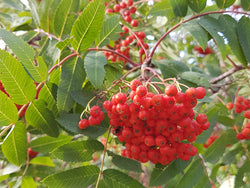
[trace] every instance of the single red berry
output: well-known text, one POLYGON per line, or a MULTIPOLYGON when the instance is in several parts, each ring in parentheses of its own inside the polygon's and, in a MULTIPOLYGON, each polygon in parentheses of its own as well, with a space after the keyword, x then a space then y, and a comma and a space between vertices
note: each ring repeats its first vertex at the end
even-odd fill
POLYGON ((130 11, 128 10, 124 10, 123 13, 124 16, 130 16, 130 11))
POLYGON ((244 117, 248 119, 250 119, 250 110, 248 110, 244 112, 244 117))
POLYGON ((226 104, 226 108, 230 110, 233 109, 234 106, 232 102, 230 102, 226 104))
POLYGON ((130 43, 134 42, 133 41, 133 37, 131 36, 129 36, 125 39, 130 43))
POLYGON ((134 14, 136 11, 137 10, 136 7, 131 7, 129 10, 131 14, 134 14))
POLYGON ((178 91, 175 85, 172 84, 172 85, 167 86, 165 89, 165 94, 171 97, 175 96, 176 95, 178 91))
POLYGON ((78 127, 81 129, 86 129, 89 125, 89 121, 87 119, 83 119, 79 121, 78 127))
POLYGON ((244 100, 245 99, 241 96, 237 96, 236 99, 237 104, 238 103, 242 103, 244 100))
POLYGON ((202 87, 197 87, 196 90, 196 96, 199 100, 200 99, 204 98, 206 94, 206 90, 202 87))
POLYGON ((125 94, 123 93, 117 93, 114 97, 117 104, 120 103, 122 104, 126 102, 127 98, 125 94))
POLYGON ((138 32, 138 36, 142 41, 144 39, 146 35, 145 34, 143 31, 139 31, 141 32, 138 32))
POLYGON ((99 106, 95 106, 91 107, 90 111, 90 115, 94 117, 100 116, 99 115, 99 114, 101 110, 99 106))
POLYGON ((208 120, 206 115, 204 114, 198 114, 196 118, 196 121, 200 124, 205 124, 208 120))
POLYGON ((128 24, 129 23, 132 21, 132 17, 130 16, 125 16, 124 18, 124 22, 125 20, 128 24))
POLYGON ((144 86, 141 85, 137 87, 136 90, 136 95, 139 95, 137 96, 142 97, 146 95, 147 93, 147 88, 144 86))
POLYGON ((139 80, 135 79, 131 81, 130 86, 131 90, 136 91, 136 88, 141 85, 141 82, 139 80))
POLYGON ((144 143, 148 146, 150 147, 155 145, 155 140, 153 136, 146 136, 144 139, 144 143))
POLYGON ((120 5, 121 8, 123 9, 127 8, 127 4, 125 2, 121 2, 120 5))
POLYGON ((111 111, 112 107, 112 105, 111 101, 107 100, 108 101, 104 101, 103 104, 103 108, 108 111, 111 111))
POLYGON ((131 26, 134 27, 138 27, 139 26, 139 22, 137 20, 133 19, 131 22, 131 26))
POLYGON ((186 96, 192 99, 196 99, 196 89, 192 87, 190 88, 188 88, 185 92, 186 96))
POLYGON ((127 40, 123 40, 121 43, 121 45, 125 47, 129 45, 129 42, 127 40))
POLYGON ((107 8, 106 11, 106 13, 113 13, 113 10, 111 8, 107 8))
POLYGON ((133 0, 127 0, 127 4, 128 6, 132 6, 133 4, 133 0))
POLYGON ((160 135, 156 137, 155 140, 156 146, 161 147, 165 145, 166 143, 166 138, 164 136, 160 135))
POLYGON ((37 156, 39 152, 36 152, 31 149, 32 148, 28 148, 28 153, 31 159, 32 158, 33 158, 37 156))
POLYGON ((115 12, 119 12, 121 7, 120 6, 119 4, 115 4, 113 8, 113 9, 115 12))
POLYGON ((125 26, 123 26, 122 29, 124 32, 124 33, 128 33, 129 31, 129 29, 125 26))

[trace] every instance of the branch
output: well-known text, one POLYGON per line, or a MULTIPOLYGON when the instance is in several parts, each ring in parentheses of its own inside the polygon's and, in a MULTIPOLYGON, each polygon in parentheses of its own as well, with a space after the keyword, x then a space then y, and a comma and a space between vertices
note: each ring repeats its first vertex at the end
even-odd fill
POLYGON ((127 57, 120 53, 115 51, 115 50, 108 49, 98 48, 90 48, 86 51, 107 51, 117 55, 125 59, 132 65, 135 67, 139 65, 137 64, 127 57))
POLYGON ((156 43, 152 49, 151 53, 149 54, 149 58, 152 58, 156 49, 159 45, 161 41, 173 31, 178 28, 182 24, 188 22, 192 20, 206 15, 213 14, 217 14, 232 13, 248 15, 250 15, 248 12, 244 12, 228 10, 218 10, 220 11, 215 11, 207 12, 199 14, 196 15, 192 17, 185 20, 180 21, 180 22, 173 27, 168 30, 156 43))
POLYGON ((76 52, 72 54, 71 54, 66 57, 61 61, 57 64, 52 67, 48 72, 48 74, 52 74, 51 73, 55 68, 59 67, 65 62, 72 57, 80 55, 78 54, 80 53, 76 52))
POLYGON ((102 161, 99 175, 97 181, 95 188, 98 188, 99 183, 101 179, 101 174, 102 176, 103 170, 104 162, 107 150, 108 142, 109 134, 110 136, 112 126, 110 126, 108 130, 106 143, 105 144, 103 153, 103 157, 102 161))
POLYGON ((245 67, 241 65, 237 65, 237 66, 226 72, 217 77, 216 77, 211 80, 210 79, 210 84, 215 84, 224 79, 227 77, 228 77, 234 73, 247 68, 245 68, 245 67))

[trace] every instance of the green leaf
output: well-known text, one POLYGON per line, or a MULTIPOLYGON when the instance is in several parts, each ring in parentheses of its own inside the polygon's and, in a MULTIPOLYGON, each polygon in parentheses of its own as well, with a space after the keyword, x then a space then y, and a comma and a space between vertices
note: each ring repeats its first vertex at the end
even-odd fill
POLYGON ((59 5, 61 0, 42 0, 40 3, 38 14, 39 14, 40 22, 40 28, 44 30, 46 32, 50 33, 54 31, 54 19, 56 11, 55 11, 58 6, 59 5))
POLYGON ((198 22, 215 40, 221 53, 222 58, 224 59, 226 55, 226 47, 223 36, 219 35, 220 32, 221 34, 221 26, 219 22, 215 18, 208 16, 203 16, 198 22))
POLYGON ((240 62, 245 66, 247 65, 247 61, 246 61, 244 53, 239 41, 237 34, 237 25, 238 25, 236 20, 230 16, 228 15, 221 15, 218 20, 219 24, 220 23, 222 30, 221 30, 225 36, 228 40, 229 45, 232 51, 240 62))
POLYGON ((49 176, 45 178, 42 182, 48 186, 48 187, 55 188, 67 188, 71 187, 78 188, 83 188, 87 187, 95 182, 99 174, 99 168, 95 166, 82 166, 84 167, 80 167, 68 170, 55 174, 49 176))
POLYGON ((16 107, 13 102, 7 95, 2 92, 0 92, 0 122, 0 126, 6 126, 11 124, 11 123, 15 124, 18 120, 18 111, 16 107))
POLYGON ((83 162, 92 160, 92 154, 96 151, 100 151, 104 149, 104 146, 99 141, 95 140, 88 140, 86 141, 77 141, 66 144, 58 148, 51 152, 51 158, 60 159, 67 162, 83 162))
POLYGON ((194 83, 198 85, 210 87, 210 84, 208 79, 206 78, 207 76, 203 74, 196 72, 188 71, 190 72, 184 72, 180 75, 182 79, 184 79, 190 82, 194 83))
POLYGON ((122 31, 119 21, 120 20, 120 16, 118 15, 113 15, 109 17, 104 21, 104 22, 103 26, 99 35, 96 40, 96 46, 102 47, 107 45, 108 43, 109 45, 109 40, 113 40, 113 41, 117 40, 120 36, 120 34, 122 31))
POLYGON ((70 32, 73 24, 75 20, 79 5, 79 0, 62 0, 56 10, 56 11, 54 19, 54 25, 55 35, 60 38, 65 38, 70 32))
POLYGON ((25 7, 23 3, 21 1, 17 0, 0 0, 9 6, 15 9, 20 11, 24 11, 25 7))
POLYGON ((108 169, 103 171, 103 176, 105 184, 108 185, 109 188, 129 188, 133 187, 138 188, 144 188, 144 186, 142 185, 136 180, 132 178, 126 174, 114 169, 108 169))
POLYGON ((37 188, 36 184, 33 178, 34 177, 28 176, 26 176, 22 178, 21 188, 37 188))
POLYGON ((194 161, 189 168, 185 173, 181 180, 177 185, 176 187, 181 188, 191 188, 197 184, 201 178, 205 175, 204 170, 203 168, 201 159, 197 159, 199 160, 194 161))
POLYGON ((31 13, 34 21, 37 28, 40 26, 40 21, 36 7, 37 7, 37 3, 33 0, 29 1, 28 1, 30 8, 31 13))
POLYGON ((170 3, 170 0, 162 0, 161 2, 155 3, 151 9, 150 10, 148 14, 148 15, 157 16, 168 16, 166 17, 170 18, 174 17, 174 13, 170 3))
POLYGON ((208 0, 188 0, 188 4, 191 9, 196 12, 199 13, 203 10, 204 10, 206 6, 206 1, 208 0))
POLYGON ((202 28, 197 22, 198 21, 190 21, 192 22, 188 22, 184 24, 183 23, 183 27, 185 32, 187 31, 191 33, 191 34, 197 41, 204 51, 206 48, 207 44, 209 37, 208 39, 208 35, 207 31, 202 28))
POLYGON ((244 16, 243 16, 238 23, 237 31, 238 33, 238 37, 242 48, 246 58, 249 64, 250 61, 250 52, 249 54, 250 48, 250 39, 249 35, 250 29, 250 19, 244 16))
POLYGON ((38 83, 39 83, 44 80, 40 77, 39 71, 38 69, 33 62, 34 61, 35 51, 24 41, 19 37, 10 32, 3 29, 0 29, 0 37, 7 45, 13 52, 21 62, 25 68, 34 80, 38 83))
POLYGON ((222 157, 226 147, 226 145, 234 144, 235 143, 239 141, 236 139, 236 135, 235 131, 231 130, 227 130, 229 131, 224 132, 219 138, 215 140, 213 144, 208 148, 204 155, 204 159, 208 162, 215 164, 218 160, 222 157))
POLYGON ((39 95, 39 99, 43 99, 47 104, 47 108, 54 114, 55 118, 58 112, 56 102, 57 92, 58 86, 50 82, 46 82, 48 83, 45 83, 40 91, 39 95))
POLYGON ((72 45, 74 49, 78 52, 82 52, 88 49, 92 44, 98 35, 102 27, 104 21, 105 9, 104 1, 102 0, 93 0, 93 1, 89 3, 87 7, 83 10, 82 14, 78 17, 73 26, 71 33, 71 37, 73 37, 72 45))
POLYGON ((33 81, 27 74, 20 62, 19 62, 10 54, 5 51, 1 50, 0 51, 0 79, 11 98, 16 104, 22 105, 27 103, 35 98, 36 94, 36 90, 35 85, 33 81))
POLYGON ((120 79, 123 76, 122 71, 122 67, 119 67, 121 66, 113 63, 108 63, 110 64, 106 64, 104 68, 105 68, 105 73, 106 71, 105 78, 105 85, 109 85, 108 86, 112 85, 113 81, 116 80, 120 79))
POLYGON ((246 11, 249 11, 250 9, 250 0, 241 0, 241 4, 242 8, 246 11))
POLYGON ((47 65, 44 60, 43 57, 39 56, 37 59, 36 65, 37 75, 39 78, 38 80, 40 81, 37 83, 47 80, 48 74, 48 69, 47 65))
POLYGON ((244 150, 244 149, 241 144, 242 143, 237 143, 232 146, 228 148, 228 152, 227 149, 222 159, 222 163, 225 164, 230 164, 234 163, 235 159, 236 159, 236 155, 240 153, 240 152, 244 150))
POLYGON ((235 120, 227 116, 222 116, 221 114, 218 118, 218 122, 226 126, 233 127, 234 124, 235 126, 235 120))
POLYGON ((187 0, 170 0, 170 2, 172 6, 174 13, 177 17, 182 17, 186 16, 188 8, 187 0))
POLYGON ((85 57, 84 62, 84 66, 89 79, 92 84, 95 88, 100 88, 103 83, 104 78, 105 76, 105 72, 104 65, 108 64, 107 63, 107 60, 105 56, 102 52, 89 52, 85 57))
POLYGON ((216 0, 216 3, 219 8, 222 9, 229 7, 236 1, 234 0, 216 0))
POLYGON ((153 61, 153 65, 154 64, 160 69, 162 74, 164 78, 167 78, 176 77, 183 72, 188 71, 189 69, 185 64, 185 63, 178 61, 164 59, 164 60, 157 61, 153 61))
POLYGON ((234 186, 237 187, 241 187, 247 184, 243 181, 243 178, 245 173, 249 173, 249 171, 250 161, 248 160, 246 160, 244 164, 240 167, 237 174, 236 175, 235 182, 234 186))
POLYGON ((44 153, 49 152, 53 150, 62 145, 66 144, 70 142, 72 138, 69 136, 60 134, 57 138, 52 137, 48 136, 45 136, 37 138, 36 139, 31 141, 29 145, 29 147, 33 150, 37 152, 41 152, 44 153))
POLYGON ((184 161, 180 159, 177 159, 165 167, 161 166, 160 167, 156 166, 155 167, 152 172, 150 178, 149 185, 152 186, 159 186, 164 184, 169 181, 169 180, 173 178, 178 174, 182 172, 190 163, 190 161, 184 161))
POLYGON ((112 155, 112 163, 121 169, 123 169, 129 171, 139 172, 143 172, 142 168, 141 167, 141 163, 138 161, 125 157, 118 155, 114 155, 116 154, 112 155))
MULTIPOLYGON (((95 89, 91 84, 90 82, 87 82, 82 90, 78 91, 73 91, 71 94, 71 95, 75 101, 85 107, 87 106, 88 102, 92 99, 95 94, 95 89)), ((94 104, 96 100, 93 100, 93 102, 94 104)))
POLYGON ((12 126, 12 128, 8 134, 5 138, 2 145, 2 149, 3 153, 8 161, 18 166, 19 166, 26 162, 27 148, 27 135, 25 127, 23 123, 21 122, 17 122, 16 124, 12 126))
POLYGON ((56 122, 52 112, 48 109, 46 104, 44 100, 40 99, 33 102, 31 102, 26 112, 25 117, 28 124, 31 125, 37 129, 49 135, 49 136, 56 137, 59 135, 58 123, 56 122))
POLYGON ((71 96, 71 92, 74 91, 80 90, 82 87, 83 82, 85 78, 85 75, 83 62, 81 58, 79 57, 73 57, 65 62, 62 67, 61 77, 58 88, 57 97, 57 106, 59 111, 66 111, 66 112, 70 111, 73 106, 74 102, 74 101, 71 96))
POLYGON ((208 176, 204 175, 203 177, 199 179, 200 181, 193 187, 196 188, 202 188, 200 187, 205 188, 211 188, 211 184, 209 179, 208 176))
POLYGON ((56 45, 56 47, 60 49, 61 50, 62 50, 67 46, 70 44, 72 39, 66 39, 63 41, 59 41, 56 45))
POLYGON ((62 115, 56 119, 59 123, 61 127, 62 128, 66 131, 72 134, 83 134, 90 137, 95 138, 103 134, 107 131, 109 126, 109 122, 108 118, 105 118, 100 125, 96 126, 90 126, 86 129, 83 130, 78 127, 78 126, 80 119, 80 114, 64 114, 62 115))
POLYGON ((55 165, 50 158, 51 157, 39 156, 34 158, 30 161, 30 164, 36 165, 40 165, 54 167, 55 165))

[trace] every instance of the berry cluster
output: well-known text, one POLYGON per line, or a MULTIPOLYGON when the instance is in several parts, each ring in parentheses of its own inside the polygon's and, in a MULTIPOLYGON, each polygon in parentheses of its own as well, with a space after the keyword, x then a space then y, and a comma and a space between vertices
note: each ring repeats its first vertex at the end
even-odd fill
POLYGON ((248 122, 244 128, 242 128, 241 132, 237 134, 237 139, 242 140, 246 139, 250 139, 250 122, 249 124, 248 122))
MULTIPOLYGON (((139 52, 140 56, 144 55, 145 53, 144 49, 148 50, 149 46, 142 40, 144 40, 146 36, 144 32, 143 31, 137 32, 135 32, 131 35, 129 35, 129 31, 128 27, 124 25, 122 28, 123 32, 120 33, 120 38, 115 41, 115 46, 113 47, 118 53, 122 54, 127 57, 130 58, 130 54, 129 53, 130 49, 129 45, 131 44, 134 48, 137 47, 139 48, 139 52)), ((112 9, 107 7, 106 12, 108 13, 119 12, 123 18, 125 22, 130 23, 132 27, 136 27, 140 24, 139 23, 136 19, 132 19, 131 15, 135 13, 136 11, 136 7, 132 6, 133 4, 133 0, 128 0, 127 3, 123 1, 119 4, 115 4, 112 9)), ((112 53, 113 52, 104 52, 105 55, 107 59, 113 61, 111 62, 122 61, 125 63, 126 61, 125 59, 112 53)))
POLYGON ((250 105, 250 100, 249 98, 245 98, 242 96, 237 96, 235 102, 235 104, 234 104, 230 102, 226 104, 227 109, 231 109, 230 110, 234 108, 235 107, 234 111, 236 112, 234 113, 243 113, 241 112, 245 111, 247 112, 246 115, 247 116, 247 114, 249 114, 248 117, 246 117, 246 118, 250 119, 250 111, 249 113, 250 105))
POLYGON ((78 127, 81 129, 86 129, 89 125, 93 126, 97 126, 98 125, 103 121, 104 117, 104 112, 102 111, 101 110, 99 106, 93 106, 90 110, 90 115, 88 119, 81 119, 79 122, 78 127))
POLYGON ((125 142, 126 149, 122 150, 122 155, 140 161, 144 163, 150 161, 155 164, 158 163, 165 165, 175 159, 189 160, 190 156, 194 156, 198 150, 188 142, 196 141, 196 136, 209 128, 209 123, 205 114, 198 114, 194 120, 195 114, 193 110, 197 103, 197 99, 202 99, 206 94, 206 90, 201 87, 188 89, 183 93, 178 91, 175 85, 170 85, 165 88, 165 94, 156 94, 149 92, 145 86, 143 86, 139 80, 133 80, 130 85, 131 92, 128 98, 124 93, 116 93, 110 101, 104 101, 103 106, 108 112, 108 116, 110 119, 110 123, 113 127, 112 134, 117 135, 119 142, 125 142))

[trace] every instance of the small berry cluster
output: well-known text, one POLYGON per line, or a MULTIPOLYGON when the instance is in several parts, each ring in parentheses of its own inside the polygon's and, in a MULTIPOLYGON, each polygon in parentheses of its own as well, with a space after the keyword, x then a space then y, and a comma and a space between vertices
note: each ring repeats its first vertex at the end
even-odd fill
POLYGON ((81 119, 79 122, 78 127, 81 129, 86 129, 89 125, 93 126, 97 126, 98 125, 104 120, 104 115, 105 117, 103 110, 102 112, 99 106, 94 106, 92 107, 91 107, 90 111, 90 115, 88 119, 81 119))
POLYGON ((237 139, 242 140, 246 139, 250 139, 250 122, 249 124, 248 122, 244 128, 242 128, 241 132, 237 134, 237 139))
MULTIPOLYGON (((148 50, 149 46, 142 40, 144 40, 146 36, 144 32, 143 31, 137 32, 135 32, 131 35, 129 35, 129 31, 128 27, 124 25, 122 28, 123 32, 120 33, 120 38, 115 41, 115 46, 113 47, 116 51, 117 52, 129 58, 130 58, 130 54, 129 53, 130 49, 129 45, 132 44, 134 48, 137 47, 139 48, 139 53, 142 57, 145 53, 144 49, 148 50), (134 41, 137 40, 137 42, 134 41)), ((135 13, 136 11, 136 7, 132 6, 133 4, 133 0, 128 0, 127 3, 123 1, 119 4, 114 4, 113 9, 109 8, 105 9, 107 13, 119 12, 123 18, 125 22, 130 23, 132 27, 136 27, 140 24, 139 23, 136 19, 132 19, 131 15, 135 13)), ((126 61, 125 59, 111 52, 106 51, 108 52, 104 52, 105 55, 107 59, 113 61, 111 62, 122 61, 125 63, 126 61)))
POLYGON ((204 145, 203 143, 203 147, 208 148, 215 140, 219 138, 219 136, 213 135, 211 135, 208 139, 204 145))
POLYGON ((30 159, 31 159, 35 157, 40 153, 38 152, 33 151, 31 148, 28 148, 28 152, 30 159))
POLYGON ((108 112, 108 116, 110 119, 110 123, 113 127, 112 134, 117 135, 119 142, 125 142, 126 149, 122 150, 122 155, 140 161, 144 163, 150 161, 155 164, 158 163, 165 165, 175 159, 188 160, 197 153, 197 149, 190 143, 185 143, 196 141, 196 136, 209 128, 209 123, 205 114, 198 114, 194 120, 195 114, 193 110, 197 103, 197 99, 202 99, 206 94, 206 90, 201 87, 188 89, 183 93, 178 91, 175 85, 170 85, 165 88, 165 94, 155 94, 148 91, 146 87, 142 85, 140 81, 135 79, 130 84, 131 91, 128 98, 123 92, 115 94, 110 101, 104 101, 103 106, 108 112))
POLYGON ((119 12, 123 18, 124 21, 131 24, 132 27, 138 27, 139 23, 138 20, 134 19, 133 20, 131 16, 133 13, 134 15, 137 9, 133 5, 133 0, 127 0, 127 3, 123 1, 119 4, 115 4, 113 7, 113 9, 109 8, 106 9, 106 13, 110 13, 119 12))
MULTIPOLYGON (((249 98, 245 98, 242 96, 237 96, 235 102, 235 104, 234 104, 230 102, 226 104, 227 109, 231 109, 230 110, 234 108, 234 107, 235 105, 235 109, 234 109, 235 113, 242 113, 243 111, 247 112, 246 115, 248 114, 248 118, 247 116, 246 118, 250 119, 250 110, 249 112, 250 106, 250 100, 249 98)), ((245 114, 244 115, 245 117, 245 114)))

